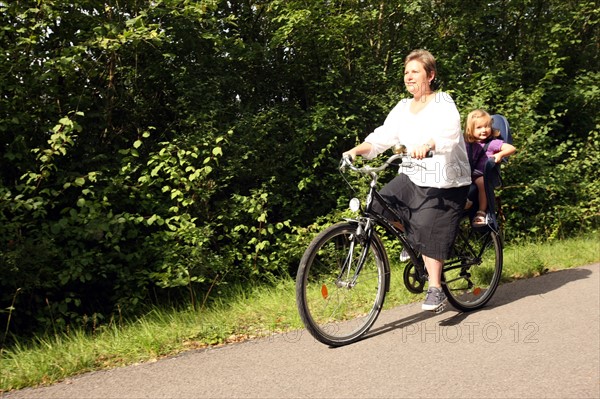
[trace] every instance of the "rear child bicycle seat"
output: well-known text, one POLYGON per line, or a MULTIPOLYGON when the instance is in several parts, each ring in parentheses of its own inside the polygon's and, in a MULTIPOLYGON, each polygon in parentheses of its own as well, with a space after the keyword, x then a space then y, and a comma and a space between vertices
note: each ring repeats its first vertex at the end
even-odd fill
MULTIPOLYGON (((487 222, 488 226, 498 232, 499 226, 497 221, 496 212, 495 189, 502 186, 502 182, 500 170, 500 165, 495 163, 494 158, 489 158, 486 163, 483 176, 486 195, 488 201, 487 222)), ((492 115, 492 128, 500 132, 500 139, 509 144, 513 142, 509 123, 503 115, 497 114, 492 115)), ((468 197, 475 202, 477 197, 477 189, 473 183, 468 197)), ((471 207, 471 217, 473 217, 476 210, 476 206, 471 207)), ((502 162, 507 162, 509 157, 505 157, 502 162)))

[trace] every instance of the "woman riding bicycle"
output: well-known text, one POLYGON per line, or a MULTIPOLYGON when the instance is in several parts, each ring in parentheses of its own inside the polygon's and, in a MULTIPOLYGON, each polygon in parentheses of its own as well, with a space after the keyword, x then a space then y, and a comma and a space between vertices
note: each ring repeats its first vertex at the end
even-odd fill
MULTIPOLYGON (((380 194, 391 203, 398 204, 398 211, 402 217, 401 223, 411 245, 422 254, 429 278, 429 288, 421 309, 435 311, 447 300, 441 288, 441 276, 443 261, 448 258, 457 233, 459 218, 463 210, 471 181, 471 173, 460 125, 460 115, 449 93, 433 91, 432 82, 436 76, 436 60, 427 50, 414 50, 405 59, 404 83, 412 98, 402 99, 391 111, 383 124, 367 137, 363 143, 344 153, 353 159, 358 155, 370 159, 399 143, 406 146, 409 154, 420 161, 421 168, 401 169, 401 173, 381 189, 380 194), (434 156, 427 156, 431 150, 434 156)), ((383 212, 383 208, 374 203, 374 209, 378 212, 383 212)), ((394 218, 392 214, 383 216, 394 218)))

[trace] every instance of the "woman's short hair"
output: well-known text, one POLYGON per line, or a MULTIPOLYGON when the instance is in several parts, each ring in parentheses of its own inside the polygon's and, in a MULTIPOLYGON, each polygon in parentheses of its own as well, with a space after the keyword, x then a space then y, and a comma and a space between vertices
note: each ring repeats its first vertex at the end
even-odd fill
POLYGON ((411 61, 416 60, 420 62, 423 66, 427 74, 427 76, 431 76, 433 74, 437 75, 436 66, 436 61, 433 55, 429 51, 421 49, 414 50, 406 56, 404 64, 405 66, 411 61))

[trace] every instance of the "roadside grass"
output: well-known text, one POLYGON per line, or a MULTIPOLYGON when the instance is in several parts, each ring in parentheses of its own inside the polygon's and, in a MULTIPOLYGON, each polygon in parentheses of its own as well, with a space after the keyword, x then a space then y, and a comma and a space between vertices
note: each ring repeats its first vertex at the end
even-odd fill
MULTIPOLYGON (((29 343, 18 343, 6 348, 0 348, 0 393, 27 387, 54 383, 68 377, 90 371, 112 368, 144 362, 150 362, 185 351, 223 345, 303 328, 295 306, 295 282, 291 279, 284 279, 271 286, 256 286, 251 288, 231 287, 226 295, 216 299, 211 306, 202 310, 192 310, 154 309, 144 316, 129 322, 113 322, 90 333, 75 330, 70 333, 37 337, 29 343)), ((525 243, 504 248, 503 282, 534 277, 557 270, 600 262, 600 247, 598 232, 583 237, 542 243, 525 243)), ((422 296, 409 293, 402 285, 402 268, 391 258, 392 268, 391 289, 386 299, 386 308, 421 300, 422 296)))
POLYGON ((504 278, 510 280, 534 277, 550 272, 598 262, 600 258, 600 232, 595 232, 582 238, 510 245, 504 249, 504 259, 503 274, 504 278))

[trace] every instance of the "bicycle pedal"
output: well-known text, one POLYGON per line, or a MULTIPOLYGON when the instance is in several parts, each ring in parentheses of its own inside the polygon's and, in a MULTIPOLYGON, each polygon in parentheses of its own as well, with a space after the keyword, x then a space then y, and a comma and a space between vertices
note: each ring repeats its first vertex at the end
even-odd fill
POLYGON ((446 309, 446 304, 444 303, 442 303, 439 307, 434 310, 435 313, 438 314, 442 312, 446 309))

